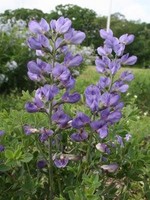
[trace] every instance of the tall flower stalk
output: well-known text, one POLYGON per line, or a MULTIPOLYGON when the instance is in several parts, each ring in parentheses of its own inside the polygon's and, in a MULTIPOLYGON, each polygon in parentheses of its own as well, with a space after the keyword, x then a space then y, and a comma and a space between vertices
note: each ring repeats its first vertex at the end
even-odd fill
MULTIPOLYGON (((72 22, 67 18, 61 17, 57 20, 51 20, 49 25, 45 19, 42 18, 40 22, 34 21, 29 22, 29 29, 32 34, 28 39, 28 44, 31 49, 35 50, 38 57, 36 61, 30 61, 27 66, 28 68, 28 75, 31 80, 38 82, 41 86, 35 92, 35 96, 32 102, 27 102, 25 106, 26 110, 30 113, 41 112, 46 113, 49 119, 49 126, 41 128, 35 131, 39 133, 39 138, 41 142, 46 143, 48 140, 48 148, 47 146, 48 158, 49 188, 50 188, 48 193, 49 199, 53 199, 53 189, 54 185, 53 178, 53 163, 58 167, 65 167, 68 162, 68 158, 65 157, 59 153, 56 157, 54 154, 53 149, 53 143, 59 143, 55 140, 56 130, 57 130, 66 128, 71 118, 63 111, 62 105, 65 103, 74 103, 80 100, 80 95, 76 92, 71 94, 71 90, 74 88, 75 82, 73 75, 74 67, 79 66, 82 62, 82 56, 78 55, 73 55, 70 53, 68 45, 75 44, 73 45, 79 44, 84 40, 85 36, 83 32, 74 30, 71 26, 72 22), (64 95, 60 98, 59 94, 62 89, 64 95), (55 126, 58 125, 58 128, 55 126), (55 96, 57 99, 56 101, 55 96)), ((26 133, 31 133, 34 129, 26 126, 26 133)))
MULTIPOLYGON (((74 55, 70 52, 70 45, 80 45, 85 38, 85 34, 81 31, 77 31, 72 28, 72 22, 67 18, 61 17, 57 20, 51 20, 50 24, 43 18, 40 22, 34 21, 29 22, 29 29, 32 34, 28 39, 28 44, 30 48, 36 51, 37 58, 36 61, 30 61, 27 66, 28 70, 28 77, 33 81, 38 82, 40 86, 35 92, 35 96, 31 102, 27 102, 25 106, 26 110, 30 113, 42 112, 48 116, 49 123, 46 127, 34 128, 29 125, 24 125, 25 134, 39 133, 39 139, 45 149, 45 158, 47 155, 46 163, 42 160, 38 166, 42 168, 48 166, 48 183, 49 185, 48 198, 53 199, 55 194, 54 181, 54 167, 61 168, 65 168, 71 161, 75 166, 78 160, 80 160, 80 167, 86 160, 88 170, 90 169, 91 163, 97 150, 109 156, 113 144, 106 141, 109 134, 109 129, 122 118, 122 109, 124 105, 121 99, 121 93, 125 93, 128 89, 128 83, 134 78, 132 73, 128 71, 123 72, 117 80, 115 78, 116 73, 118 72, 122 65, 133 65, 137 60, 136 56, 129 56, 129 53, 124 54, 125 46, 133 42, 135 36, 126 34, 118 38, 114 37, 112 31, 100 30, 100 35, 104 40, 104 46, 100 46, 97 50, 98 55, 95 61, 97 72, 101 74, 99 81, 95 84, 90 85, 86 88, 84 93, 85 97, 85 105, 89 108, 90 114, 84 113, 80 111, 76 111, 76 116, 69 116, 64 109, 64 104, 74 104, 80 100, 80 93, 73 91, 75 84, 75 70, 81 64, 83 60, 82 56, 78 54, 74 55), (80 148, 78 144, 83 144, 84 148, 80 148)), ((118 163, 107 163, 104 165, 101 164, 101 169, 110 172, 115 172, 119 167, 118 163)), ((122 146, 124 138, 117 136, 117 142, 122 146)), ((78 172, 76 178, 80 176, 82 170, 81 166, 78 172)), ((62 186, 59 179, 59 187, 62 186)))

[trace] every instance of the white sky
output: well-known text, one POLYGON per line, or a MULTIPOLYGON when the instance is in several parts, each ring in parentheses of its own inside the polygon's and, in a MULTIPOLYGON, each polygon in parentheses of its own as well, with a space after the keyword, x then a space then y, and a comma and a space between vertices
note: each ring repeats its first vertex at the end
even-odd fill
MULTIPOLYGON (((36 8, 41 10, 44 12, 48 12, 55 9, 55 6, 61 4, 65 5, 66 4, 71 4, 78 5, 84 8, 88 8, 94 10, 97 14, 102 16, 103 15, 107 16, 109 8, 109 4, 111 0, 0 0, 0 13, 1 13, 8 9, 14 10, 15 9, 23 7, 24 8, 31 8, 29 9, 36 8)), ((126 19, 131 20, 140 20, 144 22, 150 23, 150 0, 112 0, 112 6, 111 10, 112 13, 119 12, 124 15, 125 15, 126 19)))

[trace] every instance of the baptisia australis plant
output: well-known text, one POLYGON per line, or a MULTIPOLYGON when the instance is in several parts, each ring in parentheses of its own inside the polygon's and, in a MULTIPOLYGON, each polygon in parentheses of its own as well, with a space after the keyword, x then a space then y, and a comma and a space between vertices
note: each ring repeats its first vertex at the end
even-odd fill
MULTIPOLYGON (((90 163, 94 152, 99 151, 108 155, 111 154, 111 148, 114 145, 105 141, 109 135, 109 128, 120 120, 122 116, 122 109, 124 105, 121 99, 121 93, 125 93, 128 89, 128 83, 134 78, 132 73, 128 71, 123 72, 117 80, 114 77, 122 65, 133 65, 137 60, 136 56, 129 56, 129 53, 124 54, 126 45, 132 43, 134 39, 133 35, 124 34, 119 39, 113 36, 113 31, 100 30, 100 35, 104 40, 104 46, 97 48, 98 56, 95 61, 97 72, 101 74, 99 81, 95 84, 89 85, 84 91, 86 106, 89 108, 90 114, 84 113, 80 111, 76 112, 76 116, 70 116, 65 110, 65 104, 74 104, 80 100, 80 94, 74 91, 76 72, 76 68, 81 64, 83 60, 82 56, 78 54, 74 55, 70 52, 70 45, 80 45, 85 38, 85 34, 72 28, 72 21, 67 18, 61 17, 57 20, 51 20, 49 24, 44 18, 40 22, 34 21, 29 22, 29 29, 32 34, 28 39, 28 44, 30 48, 36 51, 37 58, 36 61, 30 61, 27 66, 28 70, 28 77, 33 81, 37 82, 40 86, 35 92, 35 96, 31 102, 27 102, 25 106, 27 112, 32 113, 41 112, 47 115, 49 122, 47 127, 34 128, 29 125, 24 125, 24 130, 27 136, 34 133, 39 134, 39 139, 44 149, 44 157, 36 163, 38 168, 48 168, 49 175, 50 199, 53 199, 54 187, 53 180, 55 167, 63 168, 70 164, 76 165, 78 163, 90 163), (83 144, 83 148, 79 147, 78 143, 83 144)), ((115 172, 119 166, 117 163, 108 163, 105 165, 101 165, 101 169, 110 172, 115 172)), ((117 142, 122 146, 124 141, 128 139, 128 135, 124 138, 116 136, 117 142)))

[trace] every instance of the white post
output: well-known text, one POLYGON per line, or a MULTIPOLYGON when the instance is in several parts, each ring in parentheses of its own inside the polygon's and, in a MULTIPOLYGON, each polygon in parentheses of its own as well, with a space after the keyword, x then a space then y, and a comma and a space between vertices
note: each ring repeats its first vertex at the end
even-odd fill
POLYGON ((110 28, 110 26, 111 12, 112 4, 112 0, 108 0, 111 1, 109 3, 109 7, 107 21, 107 29, 106 27, 107 31, 107 33, 110 28))

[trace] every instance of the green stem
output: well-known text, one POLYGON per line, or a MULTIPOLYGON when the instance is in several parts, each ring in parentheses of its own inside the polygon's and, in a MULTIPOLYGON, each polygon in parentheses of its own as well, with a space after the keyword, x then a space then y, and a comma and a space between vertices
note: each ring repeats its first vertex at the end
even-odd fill
MULTIPOLYGON (((52 139, 53 138, 49 137, 48 144, 48 172, 49 176, 48 183, 50 192, 49 195, 49 200, 52 200, 53 198, 53 191, 54 193, 53 187, 54 189, 53 183, 54 185, 53 178, 53 167, 52 152, 52 139)), ((51 129, 52 123, 51 117, 52 115, 52 103, 54 102, 51 102, 50 105, 49 120, 49 125, 51 129)))
MULTIPOLYGON (((93 133, 91 131, 90 133, 88 147, 86 157, 87 164, 88 163, 90 163, 90 158, 91 146, 93 137, 93 133)), ((95 112, 92 116, 92 121, 95 120, 95 112)))
POLYGON ((52 152, 51 141, 52 143, 51 138, 49 138, 48 151, 48 159, 49 157, 48 162, 49 162, 48 171, 49 177, 48 182, 50 191, 49 196, 49 200, 52 200, 53 198, 53 171, 52 166, 53 168, 52 164, 53 166, 52 157, 52 152))

